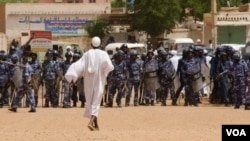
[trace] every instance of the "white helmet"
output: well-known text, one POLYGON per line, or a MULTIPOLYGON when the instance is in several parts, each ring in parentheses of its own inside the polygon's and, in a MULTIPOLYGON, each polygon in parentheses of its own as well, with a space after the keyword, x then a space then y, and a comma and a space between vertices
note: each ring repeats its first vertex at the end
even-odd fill
POLYGON ((196 42, 199 43, 202 41, 199 39, 197 39, 196 42))
POLYGON ((69 45, 67 45, 66 49, 71 49, 71 46, 69 45))
POLYGON ((99 47, 101 43, 101 41, 99 37, 95 36, 96 37, 93 37, 91 42, 94 47, 99 47))

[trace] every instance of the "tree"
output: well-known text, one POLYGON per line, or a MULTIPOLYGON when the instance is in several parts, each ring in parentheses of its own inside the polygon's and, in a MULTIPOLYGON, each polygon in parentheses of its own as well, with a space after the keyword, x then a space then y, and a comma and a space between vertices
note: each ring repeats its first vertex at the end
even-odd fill
POLYGON ((193 16, 196 21, 199 20, 197 21, 202 21, 203 19, 203 14, 205 13, 209 13, 211 10, 211 0, 201 0, 203 1, 199 0, 180 0, 180 2, 182 9, 182 14, 181 14, 182 16, 180 20, 180 21, 184 20, 182 19, 188 16, 193 16), (190 12, 186 13, 186 9, 189 9, 190 12))
POLYGON ((113 0, 111 3, 111 7, 113 8, 124 7, 125 6, 125 2, 122 0, 113 0))
POLYGON ((165 32, 166 31, 170 33, 175 26, 177 20, 178 21, 179 20, 179 16, 181 12, 181 8, 179 2, 179 0, 135 0, 134 4, 131 8, 133 12, 133 14, 131 14, 132 22, 131 26, 132 30, 146 31, 151 37, 151 39, 154 45, 155 45, 156 41, 156 36, 157 36, 165 32))
POLYGON ((105 35, 105 33, 108 28, 108 23, 102 19, 98 17, 97 18, 93 20, 94 21, 88 24, 84 26, 86 27, 84 27, 91 38, 95 36, 99 36, 102 39, 105 35))

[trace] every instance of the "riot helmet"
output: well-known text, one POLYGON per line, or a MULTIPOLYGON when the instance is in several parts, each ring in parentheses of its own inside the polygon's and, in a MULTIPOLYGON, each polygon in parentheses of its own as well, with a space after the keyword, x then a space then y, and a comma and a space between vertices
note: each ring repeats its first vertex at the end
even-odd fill
POLYGON ((12 54, 14 55, 11 55, 11 60, 14 64, 15 63, 18 61, 18 56, 16 54, 12 54))
POLYGON ((239 53, 235 53, 233 56, 233 60, 237 62, 240 60, 240 54, 239 53))
POLYGON ((121 50, 118 50, 116 54, 118 56, 123 56, 124 54, 125 53, 121 50))
POLYGON ((11 45, 15 46, 16 47, 19 43, 17 39, 13 39, 11 43, 11 45))
POLYGON ((131 56, 136 56, 138 54, 136 50, 132 50, 130 53, 131 56))
POLYGON ((146 52, 143 52, 141 55, 141 59, 144 60, 146 60, 147 56, 146 52))
POLYGON ((53 50, 53 56, 58 56, 59 54, 57 50, 53 50))
POLYGON ((80 58, 80 54, 78 53, 74 53, 73 56, 73 60, 78 60, 80 58))
POLYGON ((70 52, 66 52, 65 55, 65 57, 72 57, 72 53, 70 52))

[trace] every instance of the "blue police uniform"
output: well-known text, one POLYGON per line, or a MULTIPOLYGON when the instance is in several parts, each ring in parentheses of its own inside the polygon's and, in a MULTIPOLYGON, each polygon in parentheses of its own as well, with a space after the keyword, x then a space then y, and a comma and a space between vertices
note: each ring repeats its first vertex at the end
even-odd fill
MULTIPOLYGON (((36 105, 37 107, 38 101, 38 94, 39 86, 41 82, 41 74, 42 68, 39 62, 36 60, 32 61, 32 60, 28 62, 29 64, 33 70, 32 75, 34 75, 33 77, 37 80, 34 80, 36 84, 33 84, 34 94, 36 105)), ((27 101, 26 102, 27 104, 27 101)))
MULTIPOLYGON (((68 82, 65 78, 64 83, 64 92, 63 107, 66 108, 71 107, 70 103, 72 90, 70 87, 70 82, 68 82)), ((72 63, 71 61, 67 60, 65 60, 62 66, 63 74, 64 75, 65 75, 68 69, 72 63)))
POLYGON ((159 70, 158 61, 156 59, 152 58, 151 60, 147 59, 144 63, 143 72, 145 83, 144 82, 145 89, 144 98, 146 102, 146 105, 150 105, 148 104, 154 105, 155 96, 155 92, 158 87, 159 87, 158 78, 158 68, 159 70))
POLYGON ((11 109, 8 110, 13 111, 14 111, 16 112, 16 108, 18 107, 19 100, 20 102, 24 94, 27 94, 27 98, 29 101, 31 108, 30 112, 35 112, 36 110, 35 105, 35 101, 32 91, 31 77, 33 70, 29 64, 27 63, 25 64, 24 64, 22 76, 22 80, 17 90, 17 92, 12 104, 11 109))
POLYGON ((129 62, 127 67, 128 69, 129 74, 128 83, 128 94, 126 96, 126 106, 129 106, 130 102, 131 95, 133 86, 134 88, 134 105, 137 106, 139 101, 138 98, 138 93, 140 81, 140 77, 142 69, 142 65, 140 61, 138 60, 140 59, 135 59, 137 60, 130 60, 130 62, 129 62))
POLYGON ((183 63, 181 70, 182 72, 185 85, 185 106, 192 105, 197 106, 197 102, 194 91, 193 90, 192 81, 195 81, 193 77, 201 71, 199 67, 200 67, 199 61, 198 63, 194 58, 192 58, 188 59, 187 57, 183 63))
POLYGON ((56 62, 52 60, 48 60, 44 61, 44 62, 42 66, 43 70, 43 78, 45 81, 46 96, 45 97, 45 107, 49 107, 49 102, 51 102, 51 105, 55 107, 59 106, 58 105, 58 93, 56 93, 55 89, 56 77, 57 77, 56 73, 58 69, 56 65, 56 62))
POLYGON ((124 91, 125 90, 123 90, 126 84, 125 83, 127 72, 127 67, 125 61, 118 62, 117 60, 112 60, 112 64, 114 65, 114 70, 109 74, 108 79, 110 83, 109 84, 108 105, 107 103, 108 108, 113 106, 113 99, 115 95, 117 89, 118 92, 116 98, 116 102, 119 108, 120 106, 121 108, 121 101, 124 91))
POLYGON ((228 92, 229 88, 228 73, 226 73, 230 68, 230 67, 232 64, 232 62, 227 60, 225 62, 219 61, 217 65, 216 72, 217 70, 216 74, 219 75, 217 74, 222 74, 224 73, 223 77, 219 78, 220 79, 216 78, 216 79, 218 83, 217 84, 219 85, 217 85, 219 93, 220 94, 218 98, 224 101, 222 102, 226 104, 226 105, 229 104, 229 99, 228 92))
POLYGON ((242 60, 239 60, 239 62, 234 62, 230 69, 230 70, 232 73, 234 79, 233 84, 233 103, 235 104, 235 108, 239 108, 241 104, 245 104, 246 100, 246 83, 245 83, 247 78, 246 78, 248 70, 248 68, 246 62, 242 60))
POLYGON ((5 102, 6 98, 8 98, 9 97, 5 90, 5 88, 8 82, 9 74, 9 69, 8 65, 0 62, 0 92, 2 95, 0 99, 0 108, 4 106, 2 105, 4 105, 6 101, 5 102), (7 96, 5 95, 7 94, 7 96))
POLYGON ((162 106, 166 106, 166 102, 168 94, 168 92, 170 92, 171 98, 174 102, 176 96, 175 95, 175 90, 174 83, 173 81, 175 76, 175 72, 174 67, 171 61, 169 60, 164 60, 166 61, 162 61, 159 66, 159 80, 161 91, 161 98, 162 106))

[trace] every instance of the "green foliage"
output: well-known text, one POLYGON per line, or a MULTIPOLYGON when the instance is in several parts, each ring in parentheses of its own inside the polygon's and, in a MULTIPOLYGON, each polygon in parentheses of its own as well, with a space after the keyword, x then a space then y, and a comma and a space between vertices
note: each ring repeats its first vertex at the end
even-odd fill
POLYGON ((242 4, 250 3, 250 0, 242 0, 242 4))
POLYGON ((125 2, 122 1, 124 0, 115 0, 111 2, 111 7, 113 8, 124 7, 125 6, 125 2))
POLYGON ((162 32, 163 34, 165 30, 170 31, 175 27, 176 22, 179 18, 181 10, 181 8, 179 4, 179 0, 136 0, 133 7, 131 8, 134 12, 134 14, 132 14, 132 29, 137 30, 145 31, 152 36, 156 36, 161 34, 162 32))
POLYGON ((227 7, 227 1, 231 2, 230 3, 231 8, 232 7, 241 5, 243 1, 244 0, 217 0, 217 4, 219 2, 223 7, 227 7))
POLYGON ((194 20, 199 20, 199 21, 203 20, 203 13, 209 13, 211 10, 211 0, 180 0, 180 2, 182 9, 183 10, 181 15, 182 15, 181 19, 180 19, 181 21, 184 17, 188 16, 192 16, 196 19, 194 20), (185 13, 185 9, 188 8, 190 9, 190 13, 185 13))
POLYGON ((91 38, 95 36, 99 36, 102 39, 105 35, 105 33, 108 27, 108 23, 102 19, 98 17, 97 18, 93 20, 93 22, 84 26, 85 29, 88 33, 91 38))

